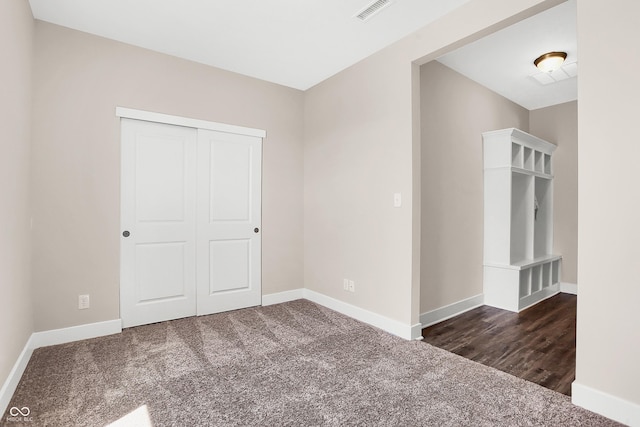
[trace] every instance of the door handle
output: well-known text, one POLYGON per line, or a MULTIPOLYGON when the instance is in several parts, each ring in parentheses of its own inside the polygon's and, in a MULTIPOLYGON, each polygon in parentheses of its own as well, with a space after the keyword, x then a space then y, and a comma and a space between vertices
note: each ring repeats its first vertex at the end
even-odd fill
POLYGON ((130 236, 130 232, 126 230, 121 234, 125 237, 125 238, 130 236))
POLYGON ((260 231, 258 227, 257 227, 255 228, 254 229, 254 233, 259 233, 259 231, 260 231))

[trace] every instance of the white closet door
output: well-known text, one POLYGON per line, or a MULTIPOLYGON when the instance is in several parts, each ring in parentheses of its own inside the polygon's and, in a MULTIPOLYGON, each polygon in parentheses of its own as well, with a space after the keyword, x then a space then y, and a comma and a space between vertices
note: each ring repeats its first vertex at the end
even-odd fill
POLYGON ((127 327, 195 315, 196 311, 196 163, 197 129, 135 120, 122 119, 121 190, 121 315, 123 327, 127 327))
POLYGON ((198 134, 197 278, 197 313, 201 315, 259 305, 261 301, 261 164, 262 138, 235 134, 199 129, 198 134))

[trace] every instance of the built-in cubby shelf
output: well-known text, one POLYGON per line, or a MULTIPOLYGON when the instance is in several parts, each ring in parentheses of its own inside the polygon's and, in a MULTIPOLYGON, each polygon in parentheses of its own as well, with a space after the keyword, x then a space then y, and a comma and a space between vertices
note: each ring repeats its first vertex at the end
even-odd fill
MULTIPOLYGON (((522 141, 511 143, 511 159, 510 166, 522 173, 530 172, 551 178, 551 154, 544 151, 542 147, 538 149, 530 146, 524 145, 522 141)), ((491 159, 495 161, 501 161, 498 159, 491 159)))
POLYGON ((483 133, 484 173, 484 285, 485 304, 513 311, 519 311, 558 292, 562 256, 553 254, 553 179, 552 156, 555 145, 517 129, 512 128, 483 133))

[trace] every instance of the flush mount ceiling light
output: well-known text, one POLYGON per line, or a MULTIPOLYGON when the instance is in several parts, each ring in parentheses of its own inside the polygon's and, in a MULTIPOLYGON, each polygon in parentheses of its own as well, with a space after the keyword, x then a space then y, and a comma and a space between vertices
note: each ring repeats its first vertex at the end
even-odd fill
POLYGON ((544 54, 539 57, 534 61, 534 65, 539 69, 544 72, 550 73, 554 71, 559 68, 565 60, 567 56, 567 52, 549 52, 544 54))

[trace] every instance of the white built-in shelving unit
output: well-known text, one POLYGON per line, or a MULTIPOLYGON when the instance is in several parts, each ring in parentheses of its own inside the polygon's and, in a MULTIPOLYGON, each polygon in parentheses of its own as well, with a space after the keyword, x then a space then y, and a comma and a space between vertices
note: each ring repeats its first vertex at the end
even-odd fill
POLYGON ((553 179, 552 156, 555 145, 517 129, 511 128, 483 133, 484 173, 484 292, 485 304, 512 311, 517 312, 559 292, 561 256, 553 253, 553 179))

